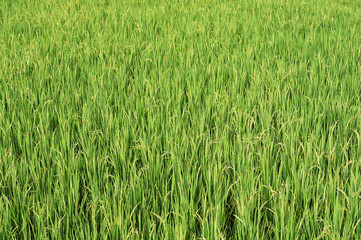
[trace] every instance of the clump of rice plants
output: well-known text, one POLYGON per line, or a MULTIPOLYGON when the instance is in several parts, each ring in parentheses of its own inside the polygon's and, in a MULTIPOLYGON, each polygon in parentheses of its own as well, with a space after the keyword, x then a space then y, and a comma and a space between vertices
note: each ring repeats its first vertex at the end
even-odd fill
POLYGON ((357 0, 231 0, 227 1, 211 0, 138 0, 128 1, 30 0, 18 1, 0 0, 0 239, 352 239, 357 239, 361 234, 361 149, 360 145, 361 123, 361 3, 357 0))

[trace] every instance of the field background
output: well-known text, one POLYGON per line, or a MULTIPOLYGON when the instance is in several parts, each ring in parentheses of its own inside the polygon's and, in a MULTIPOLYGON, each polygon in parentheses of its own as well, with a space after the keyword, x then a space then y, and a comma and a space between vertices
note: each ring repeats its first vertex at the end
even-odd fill
POLYGON ((0 239, 292 239, 356 239, 361 236, 361 148, 360 144, 361 122, 361 0, 197 0, 193 1, 93 0, 0 0, 0 239))

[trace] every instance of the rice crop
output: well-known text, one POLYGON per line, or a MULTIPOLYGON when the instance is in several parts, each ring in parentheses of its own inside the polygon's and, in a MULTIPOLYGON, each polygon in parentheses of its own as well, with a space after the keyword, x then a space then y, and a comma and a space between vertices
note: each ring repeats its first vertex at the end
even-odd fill
POLYGON ((0 239, 314 239, 359 239, 361 235, 361 0, 115 0, 0 0, 0 239))

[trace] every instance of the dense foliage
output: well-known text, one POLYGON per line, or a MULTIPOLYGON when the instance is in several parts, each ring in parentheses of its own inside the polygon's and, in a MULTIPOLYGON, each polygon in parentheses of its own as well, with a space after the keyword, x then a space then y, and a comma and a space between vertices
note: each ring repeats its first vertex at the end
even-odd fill
POLYGON ((0 238, 5 239, 247 239, 354 239, 361 235, 361 148, 360 144, 361 122, 361 2, 357 0, 186 0, 182 1, 50 0, 0 0, 0 238))

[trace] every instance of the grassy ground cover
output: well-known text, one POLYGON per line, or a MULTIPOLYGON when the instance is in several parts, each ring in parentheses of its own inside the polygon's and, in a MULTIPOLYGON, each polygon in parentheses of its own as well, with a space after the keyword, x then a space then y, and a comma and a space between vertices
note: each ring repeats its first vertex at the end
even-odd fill
POLYGON ((361 236, 361 98, 361 2, 357 0, 185 0, 181 1, 51 0, 0 0, 0 239, 303 239, 356 239, 361 236))

